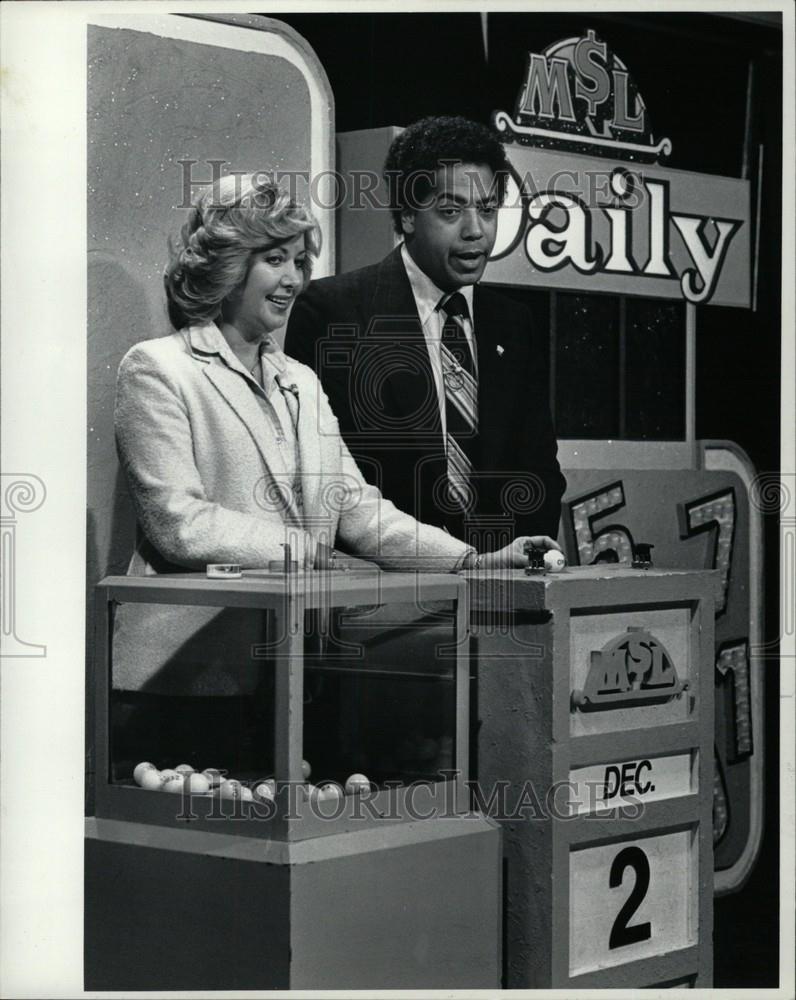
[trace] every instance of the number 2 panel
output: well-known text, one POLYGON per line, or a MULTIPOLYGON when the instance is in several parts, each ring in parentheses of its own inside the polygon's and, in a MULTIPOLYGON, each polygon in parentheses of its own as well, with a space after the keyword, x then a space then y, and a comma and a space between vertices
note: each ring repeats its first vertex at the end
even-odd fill
POLYGON ((694 830, 679 831, 573 849, 570 855, 570 880, 569 903, 570 948, 569 971, 571 976, 671 952, 697 942, 698 884, 697 872, 698 840, 694 830))

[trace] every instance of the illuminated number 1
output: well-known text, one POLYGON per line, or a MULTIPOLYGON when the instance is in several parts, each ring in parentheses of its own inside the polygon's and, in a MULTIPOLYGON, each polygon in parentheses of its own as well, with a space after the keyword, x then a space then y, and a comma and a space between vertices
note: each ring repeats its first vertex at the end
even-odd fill
POLYGON ((713 808, 712 812, 713 828, 713 840, 714 848, 726 834, 729 824, 729 807, 725 777, 721 761, 717 750, 714 745, 713 808))
POLYGON ((713 549, 707 566, 720 571, 716 594, 716 616, 723 614, 727 605, 736 517, 735 490, 731 488, 722 492, 706 496, 697 500, 678 505, 678 516, 680 520, 680 534, 683 539, 707 531, 713 533, 713 549))
POLYGON ((732 674, 734 737, 734 752, 727 754, 728 763, 735 763, 752 755, 753 749, 750 685, 750 672, 747 641, 743 640, 721 646, 716 661, 716 670, 726 679, 728 674, 732 674))
POLYGON ((609 950, 627 945, 637 943, 651 938, 651 922, 646 922, 628 927, 628 922, 637 910, 646 895, 650 881, 650 868, 648 859, 643 850, 636 846, 631 846, 623 849, 616 855, 611 866, 609 878, 609 886, 614 889, 622 885, 625 870, 629 867, 635 871, 636 879, 632 891, 620 910, 612 927, 609 939, 609 950))
POLYGON ((582 565, 608 561, 632 564, 633 539, 629 531, 621 525, 609 525, 595 534, 593 530, 594 521, 618 510, 626 505, 622 481, 617 481, 595 492, 572 501, 568 504, 574 534, 578 562, 582 565))

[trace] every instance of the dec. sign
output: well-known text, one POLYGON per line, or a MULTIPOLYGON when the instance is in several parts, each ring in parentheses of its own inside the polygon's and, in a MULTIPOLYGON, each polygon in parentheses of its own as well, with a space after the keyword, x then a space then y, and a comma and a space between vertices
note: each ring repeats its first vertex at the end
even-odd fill
POLYGON ((498 236, 485 278, 492 283, 630 294, 743 307, 750 305, 750 198, 748 181, 663 168, 649 163, 672 149, 669 140, 654 141, 646 108, 623 63, 589 32, 586 38, 564 40, 540 54, 530 53, 513 118, 501 110, 493 115, 494 124, 503 136, 512 172, 505 202, 499 214, 498 236))

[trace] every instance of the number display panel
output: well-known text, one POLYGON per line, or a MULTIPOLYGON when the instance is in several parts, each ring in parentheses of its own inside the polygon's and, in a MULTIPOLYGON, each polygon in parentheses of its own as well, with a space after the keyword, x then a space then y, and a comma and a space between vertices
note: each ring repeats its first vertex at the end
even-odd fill
POLYGON ((696 943, 699 930, 696 885, 698 878, 698 838, 696 829, 656 834, 636 839, 589 846, 571 851, 569 864, 570 934, 570 975, 577 975, 667 953, 696 943))
MULTIPOLYGON (((506 858, 507 930, 507 985, 511 988, 642 988, 692 977, 699 986, 711 983, 712 869, 710 820, 713 735, 713 639, 715 574, 658 568, 644 569, 615 565, 570 566, 560 574, 512 580, 497 596, 519 608, 505 637, 489 633, 495 617, 485 613, 476 620, 479 661, 479 781, 487 787, 504 780, 517 789, 558 790, 553 803, 567 807, 518 816, 512 811, 503 827, 506 858), (633 929, 649 923, 652 943, 633 929), (651 900, 654 919, 644 913, 651 900)), ((476 598, 489 608, 490 588, 470 582, 476 598)))
POLYGON ((565 469, 568 485, 562 521, 569 565, 606 562, 629 566, 634 542, 652 542, 654 566, 715 570, 715 720, 713 828, 717 891, 732 891, 742 884, 755 862, 762 836, 763 739, 759 739, 763 716, 763 661, 761 657, 762 577, 759 503, 753 504, 755 471, 737 447, 725 442, 697 442, 696 468, 678 468, 667 460, 661 468, 641 467, 651 459, 648 451, 641 461, 629 442, 614 442, 603 467, 565 469))
POLYGON ((697 752, 686 752, 669 755, 644 757, 608 763, 595 764, 573 769, 570 774, 572 789, 572 806, 575 814, 600 812, 616 808, 633 807, 639 804, 691 794, 698 791, 697 752))

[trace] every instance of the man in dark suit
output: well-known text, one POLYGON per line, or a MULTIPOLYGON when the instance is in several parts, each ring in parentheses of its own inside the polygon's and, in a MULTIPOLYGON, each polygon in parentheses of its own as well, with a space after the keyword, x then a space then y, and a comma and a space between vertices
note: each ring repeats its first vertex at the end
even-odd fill
POLYGON ((423 521, 441 526, 482 550, 499 548, 516 535, 557 535, 564 481, 556 457, 556 442, 548 407, 547 376, 534 349, 532 320, 524 306, 478 284, 496 239, 498 206, 504 198, 508 170, 504 149, 496 134, 485 126, 459 117, 422 119, 403 131, 392 143, 385 165, 395 229, 404 241, 380 263, 336 277, 316 280, 296 302, 288 325, 285 352, 315 368, 339 420, 342 433, 365 476, 399 507, 423 521))

